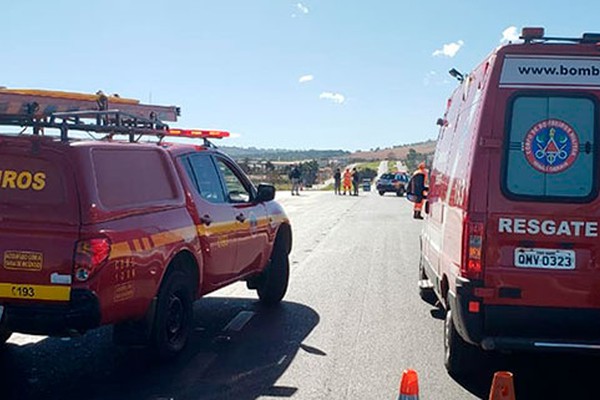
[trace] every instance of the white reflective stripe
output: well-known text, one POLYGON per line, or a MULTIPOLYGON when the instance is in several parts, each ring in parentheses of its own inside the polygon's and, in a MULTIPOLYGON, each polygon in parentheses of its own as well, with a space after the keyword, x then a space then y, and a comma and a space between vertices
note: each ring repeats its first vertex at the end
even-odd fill
POLYGON ((573 343, 562 343, 540 342, 534 342, 534 346, 537 347, 560 348, 583 349, 591 349, 600 350, 600 345, 593 345, 573 343))
POLYGON ((418 400, 419 398, 419 396, 417 395, 406 395, 400 394, 398 398, 398 400, 418 400))

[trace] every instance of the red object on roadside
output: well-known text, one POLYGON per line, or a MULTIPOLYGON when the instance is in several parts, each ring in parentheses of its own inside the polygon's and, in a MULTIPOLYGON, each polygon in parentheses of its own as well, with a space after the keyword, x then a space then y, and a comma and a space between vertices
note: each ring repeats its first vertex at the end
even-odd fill
POLYGON ((419 396, 418 375, 416 371, 412 369, 407 369, 409 370, 404 370, 402 376, 400 384, 398 400, 418 400, 419 396))

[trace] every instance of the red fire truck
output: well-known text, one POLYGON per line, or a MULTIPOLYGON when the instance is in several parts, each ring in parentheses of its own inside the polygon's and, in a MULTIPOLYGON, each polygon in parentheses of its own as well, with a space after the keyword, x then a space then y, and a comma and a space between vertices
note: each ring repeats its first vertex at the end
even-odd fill
POLYGON ((214 147, 207 139, 228 136, 228 132, 172 129, 163 121, 176 121, 178 108, 140 104, 136 101, 112 96, 29 90, 0 89, 0 124, 9 132, 0 134, 0 339, 4 343, 13 332, 59 335, 78 333, 106 324, 115 324, 114 336, 117 343, 150 345, 159 356, 168 358, 178 354, 186 345, 192 324, 192 304, 195 299, 233 282, 246 280, 249 288, 257 289, 261 302, 270 305, 279 303, 286 292, 289 270, 288 256, 292 243, 290 223, 281 206, 274 201, 275 188, 265 183, 255 187, 233 160, 214 147), (194 138, 201 141, 193 145, 165 143, 164 138, 194 138))
POLYGON ((523 43, 505 45, 495 51, 468 75, 452 70, 460 85, 448 101, 445 115, 438 121, 440 131, 431 173, 425 224, 421 239, 420 288, 424 298, 433 290, 446 310, 445 336, 445 363, 450 373, 463 374, 476 369, 481 351, 555 350, 588 352, 600 350, 600 245, 598 229, 600 214, 598 163, 598 144, 600 85, 600 34, 586 34, 578 38, 546 38, 543 28, 525 28, 522 35, 523 43))

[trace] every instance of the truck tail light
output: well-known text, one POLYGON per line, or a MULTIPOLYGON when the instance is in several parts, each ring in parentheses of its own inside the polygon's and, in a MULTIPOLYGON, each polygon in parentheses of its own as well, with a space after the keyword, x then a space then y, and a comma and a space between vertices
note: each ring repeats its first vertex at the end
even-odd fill
POLYGON ((464 252, 463 261, 461 265, 461 275, 466 278, 471 279, 481 279, 482 273, 483 236, 484 238, 485 227, 483 223, 466 220, 464 224, 465 228, 463 232, 463 246, 464 252))
POLYGON ((96 273, 109 257, 111 248, 111 242, 106 238, 94 238, 80 241, 77 241, 75 255, 75 278, 79 281, 86 281, 96 273))

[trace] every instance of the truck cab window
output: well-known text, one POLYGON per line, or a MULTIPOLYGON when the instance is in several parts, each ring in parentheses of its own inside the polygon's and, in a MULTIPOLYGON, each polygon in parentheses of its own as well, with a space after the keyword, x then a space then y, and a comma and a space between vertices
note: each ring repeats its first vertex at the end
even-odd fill
POLYGON ((206 155, 196 154, 188 158, 189 164, 186 163, 186 170, 191 179, 196 184, 196 188, 202 198, 212 203, 224 203, 225 199, 218 172, 210 156, 206 155))
POLYGON ((226 188, 228 201, 232 203, 246 203, 250 201, 252 196, 250 191, 241 179, 237 175, 235 171, 224 161, 220 159, 217 159, 217 164, 222 175, 226 188))

